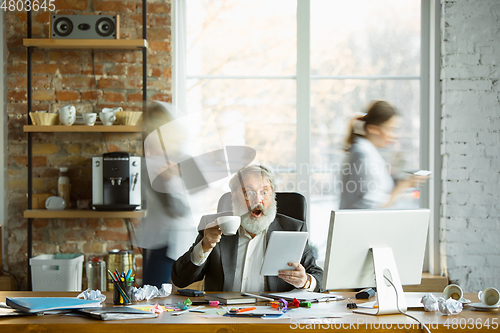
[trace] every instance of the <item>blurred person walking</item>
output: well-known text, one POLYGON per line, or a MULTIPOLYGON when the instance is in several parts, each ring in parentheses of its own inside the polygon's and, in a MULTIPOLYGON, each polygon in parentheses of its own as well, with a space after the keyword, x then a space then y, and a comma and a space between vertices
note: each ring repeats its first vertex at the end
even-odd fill
MULTIPOLYGON (((177 164, 173 163, 166 159, 164 148, 170 151, 182 151, 182 144, 179 139, 181 133, 171 133, 163 138, 163 146, 158 142, 146 139, 144 148, 146 155, 142 164, 143 184, 143 191, 146 195, 146 207, 148 212, 146 217, 142 219, 137 235, 137 246, 142 247, 143 259, 143 284, 153 285, 160 288, 163 283, 170 283, 172 266, 176 259, 188 249, 191 241, 196 232, 193 232, 193 220, 186 191, 177 164)), ((175 119, 165 104, 157 102, 148 108, 147 113, 144 114, 144 125, 148 136, 156 131, 163 125, 175 119)), ((177 132, 182 132, 183 128, 176 128, 177 132)))
POLYGON ((391 175, 391 165, 384 160, 379 150, 393 144, 397 141, 396 131, 400 120, 396 109, 385 101, 376 101, 368 108, 368 112, 364 115, 355 117, 352 122, 346 142, 346 149, 349 153, 347 161, 344 165, 342 172, 342 189, 340 205, 340 209, 377 209, 390 207, 394 202, 399 194, 406 189, 424 182, 429 177, 413 175, 396 183, 391 175))

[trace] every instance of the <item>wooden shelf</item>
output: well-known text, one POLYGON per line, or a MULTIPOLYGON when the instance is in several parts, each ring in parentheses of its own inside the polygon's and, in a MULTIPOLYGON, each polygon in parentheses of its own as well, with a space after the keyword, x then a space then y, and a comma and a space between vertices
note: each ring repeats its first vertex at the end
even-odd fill
POLYGON ((22 40, 25 47, 36 47, 46 49, 128 49, 147 48, 148 46, 147 40, 143 39, 42 39, 26 38, 22 40))
POLYGON ((83 210, 55 210, 37 209, 32 210, 28 210, 24 211, 24 218, 143 218, 147 215, 147 211, 143 210, 139 211, 105 211, 83 210))
POLYGON ((25 132, 144 132, 144 128, 141 126, 114 125, 109 126, 97 125, 94 126, 78 125, 67 126, 61 125, 45 126, 33 125, 24 125, 23 130, 25 132))

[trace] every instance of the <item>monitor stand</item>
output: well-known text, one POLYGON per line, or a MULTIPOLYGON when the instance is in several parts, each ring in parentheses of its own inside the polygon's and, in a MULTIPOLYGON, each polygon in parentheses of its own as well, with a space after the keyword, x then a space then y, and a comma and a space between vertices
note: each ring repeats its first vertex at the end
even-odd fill
POLYGON ((399 304, 399 309, 405 312, 407 309, 406 302, 401 282, 394 258, 392 250, 390 247, 381 247, 377 248, 371 248, 373 259, 377 292, 378 308, 368 309, 359 308, 352 311, 356 313, 375 315, 398 314, 399 312, 397 304, 399 304), (386 279, 386 277, 391 280, 397 290, 397 296, 394 288, 386 279))

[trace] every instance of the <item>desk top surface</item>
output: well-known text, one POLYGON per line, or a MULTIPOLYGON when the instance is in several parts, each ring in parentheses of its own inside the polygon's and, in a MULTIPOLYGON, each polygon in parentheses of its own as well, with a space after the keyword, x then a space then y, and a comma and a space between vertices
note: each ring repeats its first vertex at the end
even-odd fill
MULTIPOLYGON (((372 316, 357 314, 346 308, 347 300, 324 303, 314 303, 310 309, 311 316, 326 312, 341 318, 322 318, 305 320, 289 319, 276 319, 268 320, 248 317, 240 318, 229 317, 205 318, 199 313, 189 312, 179 316, 172 316, 171 312, 163 312, 158 318, 111 321, 102 321, 85 317, 61 314, 38 316, 29 316, 0 318, 0 332, 21 332, 26 331, 49 332, 69 332, 73 333, 86 332, 118 332, 122 333, 126 330, 142 330, 147 329, 149 333, 157 332, 166 328, 161 324, 168 324, 168 329, 178 332, 274 332, 294 331, 308 329, 315 329, 320 330, 333 329, 370 331, 413 332, 423 332, 417 322, 403 315, 372 316)), ((500 311, 480 312, 466 306, 460 314, 453 316, 446 316, 438 312, 425 312, 421 310, 411 310, 407 312, 418 318, 428 325, 432 332, 463 330, 485 332, 500 332, 500 311)), ((6 292, 0 292, 0 302, 5 302, 5 297, 46 297, 50 296, 73 297, 79 294, 75 292, 6 292)), ((183 301, 187 298, 179 295, 172 295, 166 298, 156 298, 148 301, 138 302, 133 304, 174 304, 179 301, 183 301)), ((111 306, 112 292, 106 292, 105 306, 111 306)), ((478 302, 477 294, 464 294, 473 302, 478 302)), ((408 297, 421 297, 424 293, 404 293, 408 297)), ((354 298, 354 293, 337 293, 346 298, 354 298)), ((367 300, 356 300, 357 304, 367 300)), ((375 297, 369 300, 374 301, 375 297)))

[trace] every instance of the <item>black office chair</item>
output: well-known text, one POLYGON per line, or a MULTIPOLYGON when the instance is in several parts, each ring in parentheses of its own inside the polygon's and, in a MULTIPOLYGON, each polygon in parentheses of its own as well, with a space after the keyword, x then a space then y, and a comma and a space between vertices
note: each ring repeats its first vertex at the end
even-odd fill
MULTIPOLYGON (((276 192, 277 209, 277 213, 278 213, 297 219, 305 222, 307 213, 307 205, 305 197, 301 194, 297 192, 276 192)), ((231 192, 227 192, 221 196, 218 203, 217 212, 232 211, 232 197, 231 192)))

